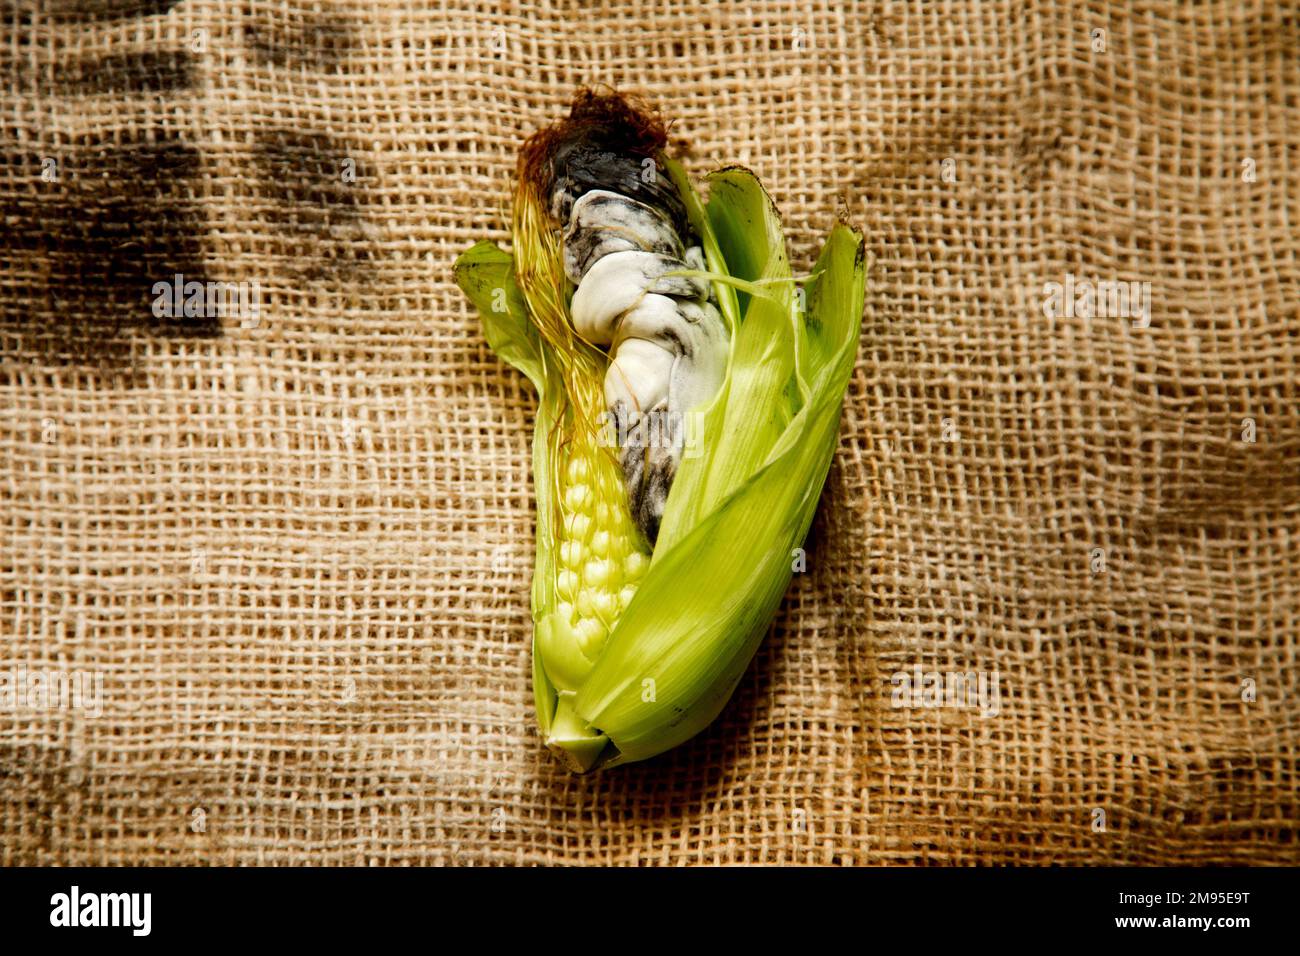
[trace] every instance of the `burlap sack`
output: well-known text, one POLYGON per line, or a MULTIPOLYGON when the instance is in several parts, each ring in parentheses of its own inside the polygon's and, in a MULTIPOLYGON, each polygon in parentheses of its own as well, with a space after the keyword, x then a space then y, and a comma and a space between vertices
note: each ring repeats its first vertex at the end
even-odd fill
POLYGON ((0 377, 0 664, 12 693, 0 705, 0 860, 7 864, 838 863, 1300 863, 1296 696, 1300 577, 1300 408, 1297 404, 1300 18, 1292 4, 1030 2, 481 4, 467 0, 316 2, 185 0, 10 0, 4 16, 0 377), (772 633, 722 720, 695 742, 651 763, 580 779, 563 772, 535 736, 529 678, 531 389, 491 354, 449 271, 455 255, 483 235, 505 241, 513 155, 524 134, 560 115, 578 83, 641 90, 676 118, 695 173, 729 161, 753 166, 781 206, 797 266, 806 269, 838 211, 864 226, 873 258, 860 358, 844 409, 842 441, 807 554, 772 633), (245 284, 259 314, 168 315, 174 277, 245 284), (970 673, 986 696, 927 703, 928 682, 970 673), (1080 289, 1123 281, 1137 290, 1086 313, 1080 289))

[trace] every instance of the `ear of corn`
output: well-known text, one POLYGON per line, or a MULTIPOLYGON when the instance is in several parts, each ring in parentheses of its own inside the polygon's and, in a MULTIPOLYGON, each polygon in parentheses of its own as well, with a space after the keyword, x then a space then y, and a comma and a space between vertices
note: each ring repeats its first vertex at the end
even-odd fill
POLYGON ((703 203, 678 165, 663 160, 678 187, 712 273, 719 309, 732 332, 726 380, 713 401, 696 411, 695 454, 686 454, 674 481, 652 554, 631 521, 612 449, 601 441, 599 384, 607 359, 574 336, 567 320, 568 285, 534 196, 516 195, 514 257, 483 241, 456 262, 456 279, 480 311, 488 341, 496 353, 529 377, 540 395, 533 450, 538 542, 533 587, 533 681, 539 725, 548 746, 576 771, 649 758, 695 735, 719 715, 769 626, 791 577, 794 554, 808 532, 836 443, 841 402, 855 359, 864 293, 864 248, 860 233, 842 224, 833 228, 800 299, 786 255, 779 217, 755 176, 740 167, 721 170, 708 178, 709 199, 703 203))

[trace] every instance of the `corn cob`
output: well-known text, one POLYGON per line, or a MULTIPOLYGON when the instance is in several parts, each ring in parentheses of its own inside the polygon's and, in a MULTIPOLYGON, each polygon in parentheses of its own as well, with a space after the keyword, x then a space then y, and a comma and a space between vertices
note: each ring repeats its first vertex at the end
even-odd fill
POLYGON ((733 166, 709 176, 709 201, 701 200, 679 165, 666 155, 666 130, 654 115, 616 96, 583 92, 566 119, 532 136, 522 149, 512 217, 513 256, 484 241, 456 261, 456 279, 479 309, 491 347, 531 379, 540 396, 533 451, 539 543, 532 592, 534 627, 533 682, 539 724, 547 745, 575 772, 644 759, 684 741, 711 722, 725 704, 767 629, 791 576, 792 558, 808 529, 835 445, 841 399, 852 369, 862 309, 864 258, 860 234, 837 224, 803 289, 790 273, 778 215, 750 172, 733 166))

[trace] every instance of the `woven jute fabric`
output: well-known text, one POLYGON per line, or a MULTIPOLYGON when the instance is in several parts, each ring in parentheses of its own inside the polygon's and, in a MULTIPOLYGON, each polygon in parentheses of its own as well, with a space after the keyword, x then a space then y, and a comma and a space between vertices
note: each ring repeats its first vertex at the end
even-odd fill
POLYGON ((1290 2, 853 2, 481 4, 470 0, 45 0, 5 0, 0 39, 0 682, 0 861, 7 864, 653 864, 1300 863, 1300 403, 1300 49, 1300 11, 1290 2), (643 93, 667 115, 691 171, 742 162, 759 173, 782 211, 795 266, 806 271, 838 214, 863 227, 871 258, 860 353, 844 407, 841 440, 806 555, 772 631, 721 719, 695 741, 649 763, 572 777, 540 745, 529 690, 532 388, 486 348, 479 320, 451 279, 453 258, 480 237, 508 242, 508 193, 520 139, 561 115, 584 83, 643 93), (259 314, 158 314, 155 286, 177 278, 253 288, 259 314), (1135 295, 1090 311, 1052 290, 1122 282, 1135 295), (971 674, 985 700, 902 693, 971 674))

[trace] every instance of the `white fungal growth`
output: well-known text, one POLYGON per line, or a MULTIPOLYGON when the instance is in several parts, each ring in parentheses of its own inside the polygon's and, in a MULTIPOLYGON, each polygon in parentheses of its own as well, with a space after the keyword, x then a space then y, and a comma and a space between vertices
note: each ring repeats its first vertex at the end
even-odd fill
POLYGON ((651 543, 655 540, 673 478, 684 450, 686 414, 713 399, 725 375, 729 346, 727 329, 710 295, 708 282, 672 273, 703 268, 704 258, 698 246, 686 247, 670 221, 654 208, 614 192, 593 189, 571 203, 563 235, 565 271, 577 287, 570 306, 576 332, 592 344, 607 348, 611 360, 604 383, 605 398, 622 442, 620 457, 633 518, 651 543))
POLYGON ((655 252, 681 259, 684 253, 682 243, 670 222, 651 207, 613 192, 594 190, 583 195, 572 205, 564 238, 565 269, 569 279, 578 285, 588 270, 597 260, 610 253, 629 250, 655 252))

